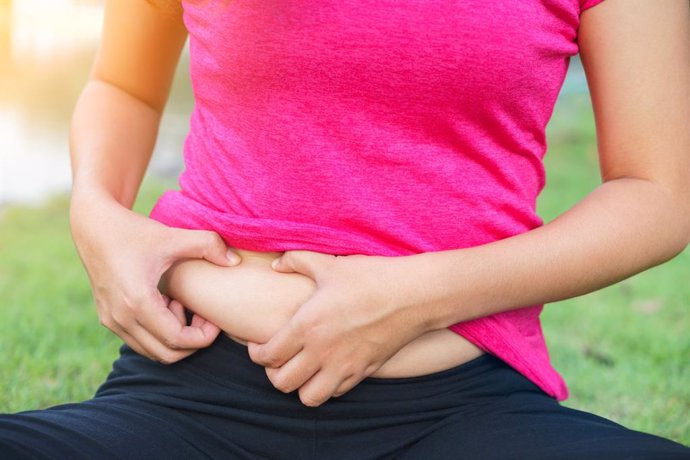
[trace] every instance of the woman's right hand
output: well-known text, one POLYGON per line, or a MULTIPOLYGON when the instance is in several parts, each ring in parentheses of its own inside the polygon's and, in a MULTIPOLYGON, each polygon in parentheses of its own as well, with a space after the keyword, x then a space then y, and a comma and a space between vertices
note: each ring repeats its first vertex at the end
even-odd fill
POLYGON ((77 250, 88 275, 101 323, 120 337, 138 353, 165 364, 174 363, 211 344, 221 331, 218 327, 195 314, 190 325, 186 321, 184 307, 177 301, 168 299, 157 288, 162 275, 173 263, 182 259, 201 258, 221 266, 233 266, 240 262, 240 256, 229 250, 220 236, 215 232, 172 228, 130 210, 114 200, 90 193, 88 197, 73 195, 70 210, 71 231, 77 250), (232 264, 231 258, 236 258, 237 262, 232 264))

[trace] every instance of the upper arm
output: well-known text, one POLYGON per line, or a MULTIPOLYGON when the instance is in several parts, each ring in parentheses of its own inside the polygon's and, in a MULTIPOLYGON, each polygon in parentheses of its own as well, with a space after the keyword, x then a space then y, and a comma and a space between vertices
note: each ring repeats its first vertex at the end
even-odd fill
POLYGON ((167 100, 178 60, 187 37, 187 32, 183 23, 181 13, 153 6, 146 0, 107 0, 105 6, 103 29, 99 49, 89 78, 103 81, 116 86, 141 100, 158 111, 162 111, 167 100))
POLYGON ((604 181, 624 177, 635 177, 655 182, 671 192, 680 205, 690 214, 690 7, 688 0, 604 0, 606 1, 582 13, 578 39, 581 57, 589 85, 596 125, 601 172, 604 181))

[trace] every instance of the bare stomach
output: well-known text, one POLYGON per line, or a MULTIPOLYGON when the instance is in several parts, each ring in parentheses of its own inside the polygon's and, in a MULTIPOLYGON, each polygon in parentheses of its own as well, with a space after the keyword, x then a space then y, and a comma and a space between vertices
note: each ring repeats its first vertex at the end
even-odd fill
MULTIPOLYGON (((204 260, 187 260, 176 263, 164 274, 159 287, 161 291, 220 327, 233 340, 246 346, 247 341, 265 343, 292 317, 301 304, 310 297, 317 287, 312 279, 300 274, 275 272, 270 265, 271 261, 283 253, 250 251, 234 248, 242 258, 241 264, 233 267, 220 267, 204 260)), ((370 377, 397 378, 424 375, 452 368, 486 353, 463 337, 446 328, 426 333, 409 343, 395 354, 370 377)))

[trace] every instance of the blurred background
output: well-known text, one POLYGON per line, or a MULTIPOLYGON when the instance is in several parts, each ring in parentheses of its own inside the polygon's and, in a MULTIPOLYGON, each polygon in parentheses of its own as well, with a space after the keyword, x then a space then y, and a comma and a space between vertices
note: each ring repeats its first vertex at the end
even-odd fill
MULTIPOLYGON (((94 54, 101 26, 102 0, 0 0, 0 154, 0 203, 38 203, 45 198, 70 187, 69 153, 67 140, 69 119, 77 97, 85 82, 94 54)), ((186 131, 192 101, 187 70, 188 55, 185 51, 165 115, 159 140, 149 171, 154 176, 168 178, 175 177, 181 169, 181 147, 186 131)), ((587 87, 579 60, 575 59, 562 93, 586 93, 587 87)))
MULTIPOLYGON (((70 180, 68 133, 70 114, 88 75, 101 28, 102 0, 0 0, 0 313, 0 412, 11 412, 88 399, 108 373, 121 341, 98 323, 89 284, 71 240, 68 215, 70 180)), ((553 361, 570 386, 571 396, 563 405, 594 412, 637 430, 652 432, 690 445, 690 308, 690 251, 686 250, 671 261, 592 294, 548 305, 541 318, 553 361)), ((548 153, 545 158, 547 184, 538 201, 538 211, 546 223, 575 204, 600 183, 594 125, 586 80, 578 58, 574 58, 547 131, 548 153)), ((146 214, 164 189, 176 186, 176 177, 182 169, 182 147, 193 102, 188 77, 188 56, 186 51, 180 64, 155 151, 135 209, 146 214)))
MULTIPOLYGON (((69 190, 71 180, 69 164, 68 129, 71 111, 87 77, 98 41, 101 26, 102 0, 0 0, 0 206, 9 203, 36 204, 58 192, 69 190)), ((163 122, 160 138, 149 173, 161 177, 174 177, 181 167, 180 147, 184 137, 192 101, 186 69, 188 60, 185 52, 174 91, 163 122)))

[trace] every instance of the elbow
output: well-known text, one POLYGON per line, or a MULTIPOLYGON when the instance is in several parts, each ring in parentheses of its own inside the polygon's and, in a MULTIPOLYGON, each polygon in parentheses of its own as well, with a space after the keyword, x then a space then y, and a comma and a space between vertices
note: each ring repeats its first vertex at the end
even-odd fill
POLYGON ((682 234, 685 236, 681 238, 679 253, 683 251, 690 245, 690 211, 685 213, 685 215, 681 222, 681 227, 684 228, 682 234))
POLYGON ((665 223, 667 224, 660 224, 658 228, 656 246, 656 253, 655 260, 650 266, 655 266, 667 262, 681 254, 690 244, 690 231, 685 229, 684 225, 676 225, 665 223))
POLYGON ((684 233, 685 237, 681 239, 681 241, 678 246, 676 254, 674 256, 679 254, 683 252, 690 244, 690 229, 686 229, 684 233))
POLYGON ((684 229, 683 233, 685 238, 682 238, 682 247, 679 252, 681 252, 687 248, 690 244, 690 197, 682 202, 684 206, 679 207, 679 213, 682 217, 680 226, 681 225, 684 229))
POLYGON ((678 187, 671 187, 661 181, 644 180, 652 187, 647 189, 646 196, 648 200, 647 205, 652 214, 648 216, 652 219, 649 223, 653 223, 650 228, 655 236, 651 239, 656 247, 657 259, 655 265, 674 258, 685 250, 690 244, 690 196, 678 187))
POLYGON ((684 251, 690 244, 690 232, 686 232, 686 236, 680 240, 680 241, 674 248, 673 254, 671 258, 672 258, 678 255, 684 251))
POLYGON ((669 193, 669 195, 675 198, 669 199, 671 206, 669 206, 671 217, 669 224, 670 228, 665 229, 670 233, 667 242, 670 255, 669 259, 673 258, 683 252, 690 244, 690 199, 679 198, 677 194, 675 195, 669 193))

